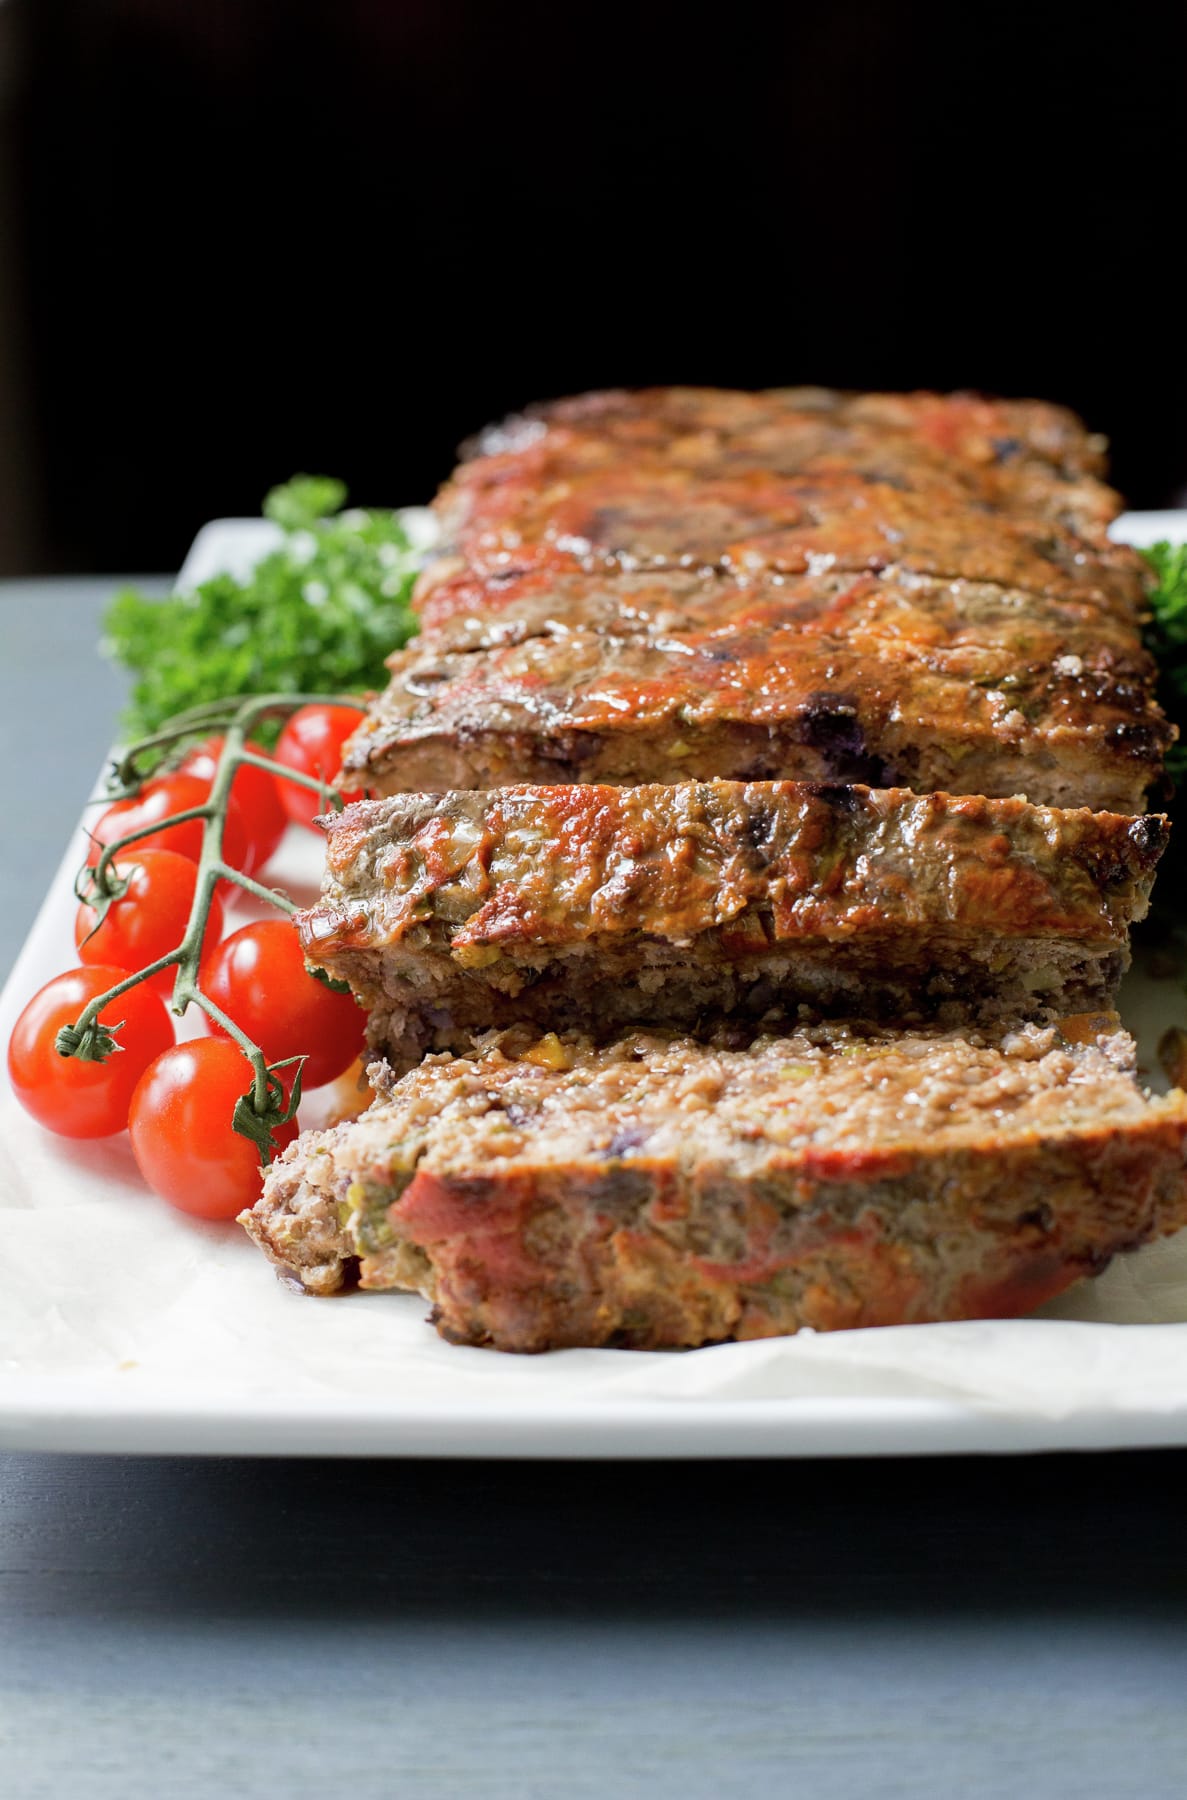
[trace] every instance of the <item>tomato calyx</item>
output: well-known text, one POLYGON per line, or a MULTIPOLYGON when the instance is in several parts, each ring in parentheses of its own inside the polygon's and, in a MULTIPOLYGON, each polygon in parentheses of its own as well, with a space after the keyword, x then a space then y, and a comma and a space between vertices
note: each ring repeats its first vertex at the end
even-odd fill
POLYGON ((95 913, 94 923, 87 934, 88 940, 103 923, 112 904, 128 894, 130 883, 129 879, 121 874, 109 856, 105 861, 101 855, 98 865, 85 864, 75 880, 74 893, 80 904, 90 907, 95 913))
POLYGON ((303 1065, 306 1059, 303 1055, 265 1066, 265 1100, 261 1108, 257 1102, 256 1085, 237 1100, 232 1117, 232 1126, 235 1131, 255 1144, 265 1165, 270 1162, 274 1151, 273 1134, 278 1128, 294 1119, 300 1103, 303 1065), (288 1094, 276 1071, 296 1064, 296 1071, 288 1094))
POLYGON ((62 1058, 73 1057, 83 1062, 105 1062, 111 1055, 122 1051, 123 1047, 116 1039, 115 1034, 122 1029, 125 1021, 112 1025, 100 1022, 97 1017, 87 1020, 85 1012, 80 1021, 73 1025, 60 1027, 55 1038, 55 1049, 62 1058))
POLYGON ((74 1058, 82 1062, 103 1063, 124 1047, 116 1041, 115 1034, 123 1028, 125 1021, 110 1025, 100 1019, 100 1014, 116 1000, 133 989, 138 988, 151 971, 137 971, 90 999, 73 1024, 61 1026, 55 1034, 54 1049, 63 1059, 74 1058))

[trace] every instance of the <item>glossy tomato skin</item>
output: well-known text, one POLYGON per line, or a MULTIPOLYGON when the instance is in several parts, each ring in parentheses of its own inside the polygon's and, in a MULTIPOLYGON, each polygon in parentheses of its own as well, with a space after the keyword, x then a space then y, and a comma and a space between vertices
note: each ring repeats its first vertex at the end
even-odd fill
POLYGON ((59 1135, 75 1138, 99 1138, 113 1135, 126 1127, 131 1096, 145 1068, 174 1042, 172 1021, 160 995, 144 983, 117 998, 100 1017, 110 1027, 123 1023, 115 1038, 122 1048, 100 1064, 60 1056, 54 1045, 58 1029, 74 1023, 89 1002, 127 978, 129 971, 109 964, 72 969, 48 982, 27 1004, 17 1021, 8 1046, 8 1074, 18 1101, 38 1122, 59 1135))
MULTIPOLYGON (((87 861, 94 866, 104 846, 147 824, 161 827, 129 847, 128 855, 147 848, 168 850, 197 862, 201 854, 203 839, 203 820, 196 819, 170 826, 167 821, 177 814, 205 804, 209 794, 209 782, 178 772, 152 778, 136 797, 113 803, 90 828, 91 840, 87 861)), ((237 802, 233 796, 228 805, 223 844, 224 859, 232 868, 243 869, 247 860, 249 836, 237 802)))
MULTIPOLYGON (((204 1038, 177 1045, 158 1057, 143 1074, 132 1097, 129 1122, 132 1150, 143 1177, 151 1189, 180 1211, 208 1220, 230 1220, 257 1200, 261 1189, 260 1157, 255 1143, 235 1131, 232 1123, 237 1100, 252 1089, 252 1068, 239 1049, 227 1039, 204 1038)), ((274 1155, 297 1135, 295 1119, 274 1131, 274 1155)))
POLYGON ((223 940, 204 963, 202 986, 207 995, 262 1049, 269 1064, 304 1054, 303 1084, 314 1088, 339 1077, 363 1049, 366 1017, 351 995, 334 991, 308 973, 296 931, 287 920, 271 919, 246 925, 223 940))
MULTIPOLYGON (((276 780, 268 771, 241 764, 232 785, 231 794, 239 808, 247 835, 247 857, 242 865, 244 872, 252 875, 265 866, 275 852, 283 836, 287 821, 276 780)), ((208 791, 214 779, 224 739, 215 735, 190 749, 179 764, 178 772, 206 782, 208 791)), ((261 755, 267 754, 263 747, 249 740, 245 747, 261 755)))
MULTIPOLYGON (((127 892, 110 904, 101 924, 96 925, 97 911, 90 904, 80 904, 75 923, 75 941, 83 964, 113 964, 140 970, 179 946, 187 928, 197 882, 197 865, 190 859, 168 850, 128 851, 114 867, 127 884, 127 892)), ((212 946, 221 937, 223 908, 217 892, 211 898, 205 941, 212 946)), ((173 964, 150 979, 150 985, 168 996, 172 991, 177 970, 173 964)))
MULTIPOLYGON (((300 708, 292 714, 284 726, 276 747, 275 758, 287 766, 332 785, 340 769, 343 746, 365 717, 363 710, 336 703, 316 703, 300 708)), ((314 791, 280 779, 278 783, 282 803, 290 820, 314 830, 314 819, 326 809, 314 791)), ((343 800, 348 802, 362 797, 362 789, 342 793, 343 800)))

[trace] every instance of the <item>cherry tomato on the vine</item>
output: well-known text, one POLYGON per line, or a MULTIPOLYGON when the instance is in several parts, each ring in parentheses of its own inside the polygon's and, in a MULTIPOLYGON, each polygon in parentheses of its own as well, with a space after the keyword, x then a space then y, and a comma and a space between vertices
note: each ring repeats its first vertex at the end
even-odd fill
POLYGON ((101 1063, 60 1056, 54 1044, 60 1027, 73 1025, 89 1002, 128 977, 129 970, 107 964, 70 970, 50 981, 30 1000, 16 1022, 8 1047, 8 1073, 17 1099, 39 1123, 62 1136, 97 1139, 125 1129, 132 1092, 147 1066, 174 1042, 173 1024, 160 995, 144 983, 128 990, 105 1008, 100 1021, 110 1029, 123 1026, 115 1035, 119 1048, 101 1063))
MULTIPOLYGON (((96 925, 97 911, 91 904, 80 904, 75 923, 75 940, 83 964, 117 964, 129 969, 142 969, 180 945, 187 928, 197 880, 197 865, 189 858, 167 850, 130 850, 112 866, 127 885, 126 893, 109 904, 101 924, 96 925)), ((212 894, 205 941, 213 945, 221 935, 223 906, 217 893, 212 894)), ((171 965, 150 978, 150 984, 168 996, 176 978, 176 965, 171 965)))
MULTIPOLYGON (((234 1130, 232 1120, 238 1099, 252 1090, 253 1071, 240 1050, 227 1039, 204 1038, 176 1045, 158 1057, 144 1073, 132 1097, 129 1126, 132 1149, 142 1176, 155 1192, 182 1212, 208 1219, 229 1220, 254 1203, 261 1190, 260 1154, 254 1143, 234 1130)), ((295 1120, 277 1127, 272 1137, 276 1152, 297 1135, 297 1124, 295 1120)))
MULTIPOLYGON (((269 1064, 297 1055, 307 1055, 302 1078, 306 1087, 314 1087, 335 1079, 356 1059, 363 1046, 366 1017, 350 994, 333 991, 307 971, 296 931, 286 920, 272 919, 249 924, 232 933, 215 948, 203 966, 202 990, 261 1048, 269 1064)), ((207 1019, 208 1030, 219 1030, 207 1019)))
MULTIPOLYGON (((363 710, 337 703, 314 703, 296 710, 285 723, 276 746, 275 759, 301 773, 333 786, 340 769, 343 746, 365 717, 363 710)), ((282 803, 290 820, 313 829, 313 820, 327 809, 315 791, 281 779, 277 783, 282 803)), ((362 798, 361 788, 342 792, 344 802, 362 798)))
MULTIPOLYGON (((251 876, 269 861, 279 844, 287 823, 276 780, 268 771, 244 763, 237 771, 231 789, 232 799, 239 807, 247 834, 247 858, 241 867, 251 876)), ((208 790, 213 782, 224 740, 221 736, 214 736, 188 750, 178 767, 178 772, 205 781, 208 790)), ((262 755, 266 753, 261 746, 249 740, 245 747, 262 755)))
MULTIPOLYGON (((169 773, 149 780, 137 796, 113 803, 90 828, 91 840, 87 861, 94 866, 104 846, 131 832, 152 824, 161 827, 128 847, 128 855, 147 848, 168 850, 198 861, 203 843, 203 820, 194 819, 170 826, 168 820, 176 815, 205 804, 209 794, 209 783, 189 774, 169 773)), ((223 842, 223 858, 232 868, 243 869, 248 859, 249 835, 238 803, 233 795, 228 805, 223 842)))

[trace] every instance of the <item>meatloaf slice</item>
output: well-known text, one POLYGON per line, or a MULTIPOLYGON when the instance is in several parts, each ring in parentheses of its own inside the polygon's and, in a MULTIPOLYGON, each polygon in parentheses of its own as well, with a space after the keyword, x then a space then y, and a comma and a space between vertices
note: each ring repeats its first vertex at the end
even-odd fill
POLYGON ((990 584, 834 573, 741 582, 682 570, 624 576, 537 572, 494 584, 459 574, 426 597, 426 634, 390 660, 391 682, 345 750, 346 777, 379 792, 497 786, 521 781, 648 782, 689 778, 851 780, 995 796, 1023 793, 1036 802, 1136 812, 1159 787, 1164 749, 1174 735, 1153 699, 1154 671, 1136 620, 1102 604, 1034 595, 990 584))
POLYGON ((1022 801, 787 783, 714 783, 628 788, 573 785, 401 796, 354 805, 327 820, 327 868, 321 903, 296 917, 307 959, 348 982, 371 1012, 371 1042, 402 1068, 428 1050, 465 1048, 473 1033, 526 1020, 539 1028, 609 1031, 638 1021, 690 1028, 706 1018, 796 1017, 797 1007, 901 1017, 992 1004, 1073 1010, 1107 1001, 1128 959, 1128 925, 1143 914, 1166 832, 1166 819, 1035 808, 1022 801))
POLYGON ((281 1270, 313 1293, 329 1293, 357 1277, 367 1289, 415 1289, 431 1300, 437 1329, 452 1341, 526 1352, 571 1345, 670 1348, 789 1332, 1024 1313, 1126 1250, 1187 1223, 1187 1096, 1146 1099, 1131 1076, 1132 1046, 1113 1020, 1082 1018, 1053 1029, 1029 1025, 972 1036, 833 1024, 760 1040, 743 1053, 636 1031, 605 1047, 518 1031, 490 1038, 472 1056, 433 1058, 384 1090, 366 1115, 327 1132, 303 1134, 267 1172, 262 1198, 240 1221, 281 1270))

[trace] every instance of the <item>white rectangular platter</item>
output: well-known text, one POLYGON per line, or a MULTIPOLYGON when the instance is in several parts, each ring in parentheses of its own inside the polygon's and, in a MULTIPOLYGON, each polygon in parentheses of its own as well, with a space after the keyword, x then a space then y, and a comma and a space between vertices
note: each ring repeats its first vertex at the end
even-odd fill
MULTIPOLYGON (((1118 1260, 1098 1282, 1082 1285, 1032 1319, 856 1331, 668 1354, 574 1350, 528 1359, 448 1346, 435 1337, 417 1297, 377 1294, 313 1300, 282 1287, 237 1228, 204 1226, 172 1212, 141 1187, 124 1138, 87 1145, 52 1138, 25 1116, 0 1077, 0 1447, 80 1451, 601 1458, 861 1455, 1021 1451, 1187 1444, 1187 1235, 1118 1260)), ((0 1001, 0 1043, 30 993, 74 959, 72 876, 82 857, 81 836, 71 845, 0 1001)), ((1134 976, 1127 983, 1123 1006, 1151 1075, 1159 1030, 1187 1019, 1187 996, 1178 982, 1134 976)), ((193 582, 218 567, 247 565, 271 540, 259 521, 217 521, 201 533, 181 578, 193 582)), ((307 892, 316 879, 317 846, 307 834, 290 833, 270 877, 307 892)), ((1138 543, 1187 538, 1187 513, 1128 514, 1117 534, 1138 543)))

